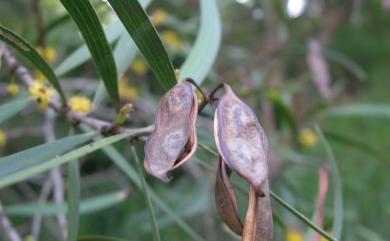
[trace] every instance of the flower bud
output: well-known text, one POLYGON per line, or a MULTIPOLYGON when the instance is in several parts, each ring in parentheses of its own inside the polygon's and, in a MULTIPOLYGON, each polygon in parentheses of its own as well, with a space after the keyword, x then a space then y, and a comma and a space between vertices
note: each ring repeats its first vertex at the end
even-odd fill
POLYGON ((145 155, 144 165, 147 172, 154 176, 168 182, 167 172, 177 167, 182 164, 192 156, 196 148, 197 144, 196 130, 195 123, 198 110, 198 104, 190 83, 186 81, 182 81, 169 90, 160 100, 157 111, 155 121, 155 129, 146 142, 144 147, 145 155))
POLYGON ((263 130, 258 121, 254 112, 234 94, 231 88, 225 83, 225 93, 218 102, 215 113, 214 124, 214 134, 217 148, 219 153, 230 168, 238 173, 242 177, 248 181, 255 189, 258 195, 264 195, 263 186, 268 177, 268 144, 263 130))

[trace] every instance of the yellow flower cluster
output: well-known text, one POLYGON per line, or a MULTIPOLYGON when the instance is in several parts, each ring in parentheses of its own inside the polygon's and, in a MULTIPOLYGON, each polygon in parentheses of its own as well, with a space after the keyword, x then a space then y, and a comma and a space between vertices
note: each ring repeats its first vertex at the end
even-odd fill
POLYGON ((20 93, 20 89, 19 85, 18 85, 14 83, 10 83, 7 87, 7 89, 6 90, 8 95, 14 96, 20 93))
POLYGON ((182 45, 182 41, 181 40, 175 32, 170 30, 165 30, 167 31, 162 32, 161 36, 164 42, 170 47, 175 50, 176 50, 180 49, 182 45))
POLYGON ((128 80, 126 77, 122 77, 119 81, 119 93, 121 98, 125 100, 132 100, 137 98, 139 94, 138 90, 136 87, 128 85, 128 80))
POLYGON ((56 59, 57 55, 57 54, 54 48, 50 47, 45 47, 47 48, 41 47, 37 47, 36 49, 39 54, 45 59, 49 62, 53 62, 56 59))
POLYGON ((55 90, 51 88, 40 82, 35 81, 32 85, 29 86, 28 90, 32 98, 37 101, 41 110, 45 110, 47 107, 51 97, 55 94, 55 90))
POLYGON ((91 102, 88 98, 84 97, 76 96, 74 96, 69 99, 69 106, 72 111, 82 113, 87 113, 91 111, 91 106, 92 108, 91 102))
POLYGON ((1 147, 5 146, 7 138, 5 132, 1 130, 0 131, 0 147, 1 147))
POLYGON ((155 26, 158 26, 162 24, 166 21, 168 15, 167 14, 164 10, 158 9, 157 9, 153 12, 152 17, 152 21, 155 26))
POLYGON ((146 74, 147 70, 147 66, 146 65, 143 61, 139 59, 135 59, 132 63, 130 67, 135 73, 135 74, 140 75, 141 75, 141 76, 146 74))
POLYGON ((299 141, 301 145, 305 148, 309 149, 313 147, 317 144, 317 137, 313 130, 312 130, 308 128, 305 128, 301 130, 299 134, 299 141))
POLYGON ((302 241, 304 240, 303 235, 299 232, 293 229, 288 229, 287 228, 285 236, 286 240, 287 241, 302 241))

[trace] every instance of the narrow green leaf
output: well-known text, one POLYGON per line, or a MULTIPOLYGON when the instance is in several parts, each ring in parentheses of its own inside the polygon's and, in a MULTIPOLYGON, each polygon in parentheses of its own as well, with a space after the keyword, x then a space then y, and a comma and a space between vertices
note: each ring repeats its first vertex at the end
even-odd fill
POLYGON ((144 10, 137 0, 108 0, 111 6, 114 10, 143 55, 162 86, 167 90, 176 84, 176 78, 173 66, 163 45, 162 42, 144 10))
MULTIPOLYGON (((61 76, 65 74, 79 66, 87 61, 91 58, 91 54, 86 44, 84 44, 77 49, 73 52, 55 69, 55 73, 59 76, 61 76)), ((125 30, 123 26, 119 20, 117 20, 108 25, 104 30, 104 32, 108 42, 111 44, 115 42, 125 30)))
POLYGON ((25 108, 29 101, 29 99, 25 97, 24 98, 18 99, 14 99, 5 103, 0 106, 0 124, 6 121, 14 116, 18 113, 25 108))
MULTIPOLYGON (((27 217, 32 216, 36 214, 49 217, 59 215, 57 214, 67 213, 67 207, 66 203, 59 204, 55 203, 47 203, 43 204, 37 203, 25 203, 21 204, 16 204, 5 206, 4 209, 5 213, 10 216, 27 217)), ((82 199, 80 202, 80 214, 87 214, 97 212, 115 206, 124 201, 127 196, 127 191, 120 191, 116 192, 95 196, 88 198, 82 199)))
POLYGON ((179 79, 182 79, 186 77, 192 77, 200 86, 211 69, 215 61, 221 41, 222 31, 220 18, 217 5, 215 0, 200 0, 201 10, 201 21, 200 30, 194 45, 189 55, 183 64, 180 69, 180 75, 179 79))
POLYGON ((66 103, 66 99, 61 87, 60 83, 50 66, 48 64, 32 46, 22 38, 5 27, 0 25, 0 39, 23 55, 26 58, 38 69, 46 76, 48 80, 59 93, 63 102, 66 103))
POLYGON ((148 190, 146 182, 143 171, 143 166, 141 163, 137 154, 134 146, 131 146, 131 149, 133 157, 136 163, 138 169, 139 177, 141 180, 141 190, 144 196, 145 201, 147 205, 148 210, 152 225, 153 234, 154 236, 154 240, 159 241, 161 240, 158 226, 154 210, 153 205, 150 198, 149 190, 148 190))
MULTIPOLYGON (((132 61, 136 55, 138 51, 137 47, 133 41, 127 33, 123 33, 119 40, 114 49, 114 58, 116 63, 119 79, 125 72, 129 67, 132 61)), ((93 110, 96 110, 101 103, 104 99, 106 95, 106 92, 101 82, 100 82, 97 87, 93 101, 93 110)))
POLYGON ((84 236, 79 238, 78 241, 125 241, 127 240, 119 239, 114 237, 104 236, 98 236, 92 235, 94 236, 84 236))
MULTIPOLYGON (((0 188, 7 186, 12 184, 29 178, 52 168, 83 156, 102 148, 103 147, 119 141, 128 137, 134 133, 130 132, 128 133, 123 133, 108 137, 93 143, 84 146, 69 152, 63 155, 57 156, 51 159, 47 160, 41 160, 33 165, 23 166, 11 172, 6 172, 6 175, 0 177, 0 188)), ((1 164, 1 158, 0 161, 1 164)))
MULTIPOLYGON (((90 59, 91 55, 88 49, 87 45, 84 44, 68 56, 55 70, 56 74, 59 76, 63 75, 84 63, 90 59)), ((126 29, 125 29, 120 21, 116 20, 109 24, 104 30, 105 35, 107 39, 110 44, 114 43, 123 33, 126 33, 126 29)), ((141 5, 145 8, 150 4, 151 0, 140 0, 141 5)), ((120 76, 121 71, 119 71, 120 68, 118 67, 118 72, 120 76)), ((115 58, 115 52, 114 55, 115 58)), ((115 62, 118 63, 118 61, 115 62)))
POLYGON ((343 105, 336 107, 331 108, 325 113, 329 116, 334 117, 349 117, 372 118, 390 118, 390 106, 382 104, 345 104, 347 105, 343 105))
POLYGON ((67 215, 68 231, 67 241, 76 241, 77 239, 79 227, 80 199, 80 181, 79 164, 77 160, 73 160, 68 163, 68 192, 67 197, 68 213, 67 215))
POLYGON ((7 176, 24 169, 28 168, 45 161, 72 150, 79 145, 84 143, 93 138, 96 134, 96 132, 91 132, 89 133, 70 136, 60 139, 56 140, 55 142, 49 143, 44 144, 33 147, 11 155, 0 158, 0 179, 7 176))
POLYGON ((116 68, 110 45, 107 40, 97 15, 91 3, 87 0, 79 1, 81 0, 60 0, 78 27, 89 49, 95 63, 98 71, 104 83, 107 90, 115 105, 119 105, 119 98, 117 76, 116 68))
MULTIPOLYGON (((103 152, 115 163, 122 172, 126 174, 129 179, 140 189, 142 184, 141 183, 140 178, 137 173, 134 169, 127 161, 122 154, 117 151, 113 146, 107 146, 102 148, 103 152)), ((206 241, 196 232, 183 220, 167 205, 164 201, 160 199, 152 189, 148 186, 149 193, 151 198, 156 205, 164 212, 168 214, 180 228, 188 234, 193 240, 198 241, 206 241)), ((91 129, 85 126, 81 126, 84 131, 88 131, 91 129)), ((98 140, 102 137, 98 137, 94 140, 98 140)))
POLYGON ((341 178, 337 164, 332 150, 320 128, 317 125, 315 128, 320 140, 324 147, 326 152, 327 158, 329 162, 330 168, 333 175, 334 193, 334 206, 333 225, 332 230, 334 235, 337 240, 340 240, 342 232, 343 224, 343 204, 342 183, 341 178))

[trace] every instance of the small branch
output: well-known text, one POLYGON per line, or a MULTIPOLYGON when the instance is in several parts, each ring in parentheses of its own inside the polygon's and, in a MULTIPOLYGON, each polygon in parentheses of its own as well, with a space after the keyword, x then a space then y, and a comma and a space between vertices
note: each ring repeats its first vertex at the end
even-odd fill
POLYGON ((8 237, 10 240, 11 241, 22 241, 21 237, 20 236, 14 228, 11 223, 8 217, 4 213, 0 202, 0 225, 4 231, 4 232, 8 237))
MULTIPOLYGON (((38 199, 38 203, 41 204, 45 204, 47 200, 53 185, 51 180, 49 176, 42 186, 42 190, 40 195, 38 199)), ((42 215, 37 214, 35 215, 34 215, 32 219, 32 223, 31 232, 35 240, 39 240, 39 235, 41 227, 42 219, 42 215)))
MULTIPOLYGON (((54 202, 58 204, 64 203, 64 182, 61 173, 60 165, 52 169, 49 174, 51 180, 53 184, 54 202)), ((46 142, 50 143, 54 142, 56 138, 54 128, 54 111, 49 108, 46 112, 45 122, 43 126, 43 130, 46 142)), ((67 235, 67 224, 65 214, 61 213, 57 215, 57 220, 59 224, 64 240, 66 239, 67 235)))
MULTIPOLYGON (((49 107, 51 108, 59 114, 65 117, 70 122, 73 124, 83 123, 94 129, 99 131, 105 134, 115 134, 130 131, 131 133, 132 129, 120 127, 115 127, 112 123, 98 119, 90 117, 84 114, 71 111, 68 107, 64 106, 57 98, 52 98, 49 103, 49 107)), ((8 48, 4 47, 4 52, 3 56, 5 61, 12 70, 15 75, 21 80, 22 80, 27 87, 33 84, 34 80, 32 76, 28 70, 18 62, 14 56, 8 48)), ((5 45, 0 42, 0 48, 5 45)))

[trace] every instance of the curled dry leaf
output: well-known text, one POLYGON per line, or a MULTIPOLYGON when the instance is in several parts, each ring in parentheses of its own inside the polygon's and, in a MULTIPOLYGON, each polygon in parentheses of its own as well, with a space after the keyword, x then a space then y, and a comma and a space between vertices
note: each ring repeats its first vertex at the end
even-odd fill
POLYGON ((254 186, 258 194, 261 195, 264 193, 263 186, 267 179, 268 175, 268 160, 267 162, 268 144, 264 132, 258 121, 254 112, 234 94, 231 88, 225 83, 225 93, 218 102, 217 108, 215 112, 214 125, 214 133, 217 147, 220 154, 230 168, 234 170, 241 176, 247 180, 250 184, 254 186))
POLYGON ((264 196, 260 197, 256 194, 256 190, 250 185, 249 198, 249 203, 247 212, 245 222, 243 233, 243 241, 271 241, 273 236, 273 229, 272 212, 270 200, 269 189, 269 185, 267 180, 264 185, 264 196))
POLYGON ((219 215, 225 224, 236 234, 241 236, 243 231, 243 226, 239 216, 239 214, 236 197, 233 187, 230 182, 228 177, 227 168, 224 162, 220 157, 218 168, 216 176, 215 189, 215 199, 217 211, 219 215))
POLYGON ((146 142, 144 147, 145 155, 144 165, 147 172, 154 176, 168 182, 167 172, 177 167, 182 164, 191 157, 195 150, 197 145, 197 139, 196 135, 195 122, 198 110, 198 104, 190 83, 186 81, 182 81, 177 84, 162 97, 159 103, 155 120, 155 129, 146 142))

